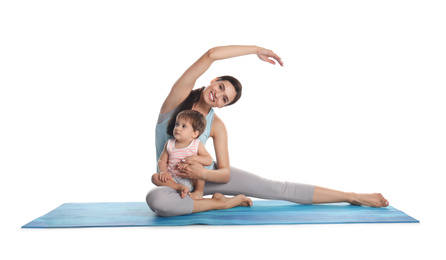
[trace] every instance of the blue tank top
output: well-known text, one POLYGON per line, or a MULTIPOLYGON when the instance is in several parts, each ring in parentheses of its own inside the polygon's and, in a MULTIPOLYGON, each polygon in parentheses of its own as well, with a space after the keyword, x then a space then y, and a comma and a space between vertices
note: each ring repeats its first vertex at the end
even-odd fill
MULTIPOLYGON (((156 156, 157 163, 164 148, 166 142, 173 137, 171 134, 167 134, 167 128, 169 120, 176 109, 176 108, 171 111, 167 113, 159 115, 158 123, 157 123, 155 131, 156 156)), ((206 127, 204 131, 198 138, 204 145, 210 136, 210 134, 214 117, 214 111, 212 107, 206 117, 206 123, 207 121, 206 127)), ((214 164, 210 166, 205 167, 209 169, 214 169, 214 164)), ((158 172, 158 166, 157 169, 158 172)))

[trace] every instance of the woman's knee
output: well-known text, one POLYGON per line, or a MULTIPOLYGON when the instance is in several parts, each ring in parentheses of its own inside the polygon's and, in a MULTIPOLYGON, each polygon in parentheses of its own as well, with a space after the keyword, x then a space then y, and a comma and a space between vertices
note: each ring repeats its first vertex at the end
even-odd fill
POLYGON ((161 216, 175 216, 188 214, 192 213, 193 207, 193 201, 188 195, 186 198, 182 199, 176 190, 170 187, 164 186, 162 187, 157 187, 153 189, 148 193, 146 197, 146 201, 150 209, 158 215, 161 216))
POLYGON ((164 197, 163 193, 165 193, 163 188, 166 188, 164 187, 159 187, 153 189, 149 191, 146 197, 146 201, 150 209, 157 214, 162 216, 165 210, 165 204, 163 198, 164 197))

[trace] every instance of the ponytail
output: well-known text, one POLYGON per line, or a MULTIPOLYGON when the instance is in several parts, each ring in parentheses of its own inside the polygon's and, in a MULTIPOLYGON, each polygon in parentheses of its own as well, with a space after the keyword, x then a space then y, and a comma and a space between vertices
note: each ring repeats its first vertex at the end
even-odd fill
POLYGON ((175 109, 175 111, 169 120, 167 128, 167 135, 172 136, 173 131, 175 127, 176 118, 177 116, 181 111, 188 110, 192 109, 194 103, 198 102, 202 92, 205 88, 206 87, 203 87, 198 89, 192 90, 188 97, 175 109))

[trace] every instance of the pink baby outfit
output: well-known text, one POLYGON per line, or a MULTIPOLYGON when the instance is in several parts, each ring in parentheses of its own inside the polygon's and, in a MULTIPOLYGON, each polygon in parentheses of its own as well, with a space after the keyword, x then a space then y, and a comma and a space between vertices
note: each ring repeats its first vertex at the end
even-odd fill
POLYGON ((177 173, 181 172, 177 167, 178 163, 182 162, 185 158, 193 155, 197 155, 198 151, 199 141, 198 139, 194 139, 187 147, 179 149, 175 149, 175 144, 176 140, 174 138, 168 140, 166 146, 169 157, 167 166, 168 172, 177 183, 182 184, 189 188, 190 191, 193 191, 193 186, 190 179, 178 177, 177 173))

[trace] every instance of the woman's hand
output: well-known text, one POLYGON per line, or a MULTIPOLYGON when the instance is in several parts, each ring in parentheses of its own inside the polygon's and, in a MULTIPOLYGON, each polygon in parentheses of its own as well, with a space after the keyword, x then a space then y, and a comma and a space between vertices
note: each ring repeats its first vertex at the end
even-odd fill
POLYGON ((183 166, 182 172, 178 173, 176 173, 179 177, 193 179, 201 180, 205 180, 206 178, 205 170, 206 170, 203 165, 196 163, 194 164, 186 164, 184 168, 183 166))
POLYGON ((191 155, 193 156, 189 156, 183 159, 182 162, 182 163, 187 164, 189 164, 198 163, 196 159, 199 156, 191 155))
POLYGON ((272 51, 264 48, 259 47, 257 51, 257 56, 258 56, 260 60, 270 63, 274 65, 276 64, 274 60, 270 59, 271 58, 275 59, 281 66, 283 66, 283 62, 282 62, 280 57, 272 51))

